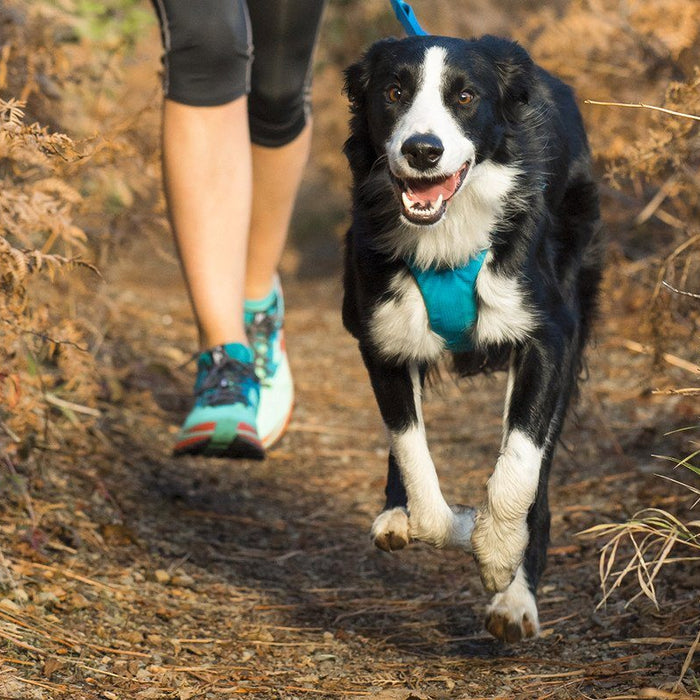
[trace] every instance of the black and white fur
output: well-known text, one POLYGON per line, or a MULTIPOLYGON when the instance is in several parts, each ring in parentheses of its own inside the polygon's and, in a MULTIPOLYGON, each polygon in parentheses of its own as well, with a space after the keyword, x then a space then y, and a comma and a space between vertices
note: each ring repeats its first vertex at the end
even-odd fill
POLYGON ((358 340, 390 441, 386 505, 371 527, 374 543, 383 550, 397 550, 416 539, 438 547, 457 547, 474 553, 485 588, 495 594, 487 610, 487 629, 506 642, 537 636, 539 628, 535 591, 545 565, 550 519, 547 492, 549 466, 577 378, 595 304, 602 266, 598 199, 583 125, 570 88, 535 65, 519 44, 489 36, 470 41, 437 36, 381 40, 345 72, 352 115, 345 151, 353 174, 353 213, 346 246, 344 325, 358 340), (457 267, 483 249, 489 249, 477 281, 478 319, 471 332, 474 351, 452 355, 453 367, 461 376, 494 369, 509 369, 503 436, 485 503, 476 509, 445 503, 427 444, 420 404, 426 374, 445 353, 443 340, 431 330, 420 291, 404 260, 408 255, 421 267, 457 267), (448 198, 415 203, 413 191, 444 182, 448 198))

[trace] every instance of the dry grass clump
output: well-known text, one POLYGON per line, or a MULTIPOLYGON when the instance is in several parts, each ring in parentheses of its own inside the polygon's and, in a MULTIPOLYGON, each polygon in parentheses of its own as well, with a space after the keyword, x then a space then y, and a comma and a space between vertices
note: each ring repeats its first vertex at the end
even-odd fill
MULTIPOLYGON (((686 521, 662 509, 649 508, 639 512, 624 523, 601 524, 584 531, 583 535, 604 541, 600 556, 599 573, 603 595, 598 607, 604 606, 610 599, 614 592, 622 589, 623 585, 631 580, 636 584, 637 592, 629 595, 626 607, 642 596, 649 599, 658 610, 661 606, 657 593, 657 581, 666 567, 683 563, 688 566, 697 567, 700 562, 700 518, 686 521)), ((698 449, 682 460, 677 460, 676 467, 686 467, 695 479, 691 484, 664 476, 675 483, 684 485, 691 493, 700 496, 700 468, 691 461, 700 454, 698 449)), ((700 643, 700 619, 695 615, 694 624, 697 628, 697 635, 686 656, 675 689, 680 691, 700 643)), ((666 579, 673 575, 666 572, 666 579)))
POLYGON ((620 588, 629 575, 635 578, 640 590, 628 599, 627 606, 644 594, 659 608, 655 583, 662 569, 666 565, 683 561, 700 562, 700 520, 685 522, 661 509, 650 508, 641 511, 625 523, 602 524, 589 529, 585 533, 607 540, 601 552, 599 569, 603 594, 600 607, 606 604, 615 590, 620 588), (619 556, 625 544, 630 545, 631 553, 629 557, 619 556), (678 548, 687 550, 678 554, 678 548), (624 564, 619 563, 624 558, 624 564))

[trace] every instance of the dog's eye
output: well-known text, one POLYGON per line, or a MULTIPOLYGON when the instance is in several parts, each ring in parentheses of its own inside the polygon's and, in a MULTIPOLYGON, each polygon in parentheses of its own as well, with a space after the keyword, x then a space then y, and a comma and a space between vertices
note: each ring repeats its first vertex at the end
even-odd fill
POLYGON ((399 101, 401 97, 402 92, 400 87, 396 85, 392 85, 387 89, 386 93, 386 97, 387 101, 391 103, 395 103, 399 101))
POLYGON ((469 104, 473 101, 475 97, 474 93, 468 90, 464 90, 459 93, 458 99, 458 103, 463 106, 469 104))

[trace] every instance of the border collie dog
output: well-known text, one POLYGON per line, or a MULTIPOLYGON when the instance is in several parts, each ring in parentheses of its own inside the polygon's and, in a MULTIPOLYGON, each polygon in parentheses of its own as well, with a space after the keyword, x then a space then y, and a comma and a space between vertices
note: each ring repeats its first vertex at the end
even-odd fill
POLYGON ((346 243, 343 322, 359 344, 390 442, 385 508, 371 526, 374 545, 391 552, 417 539, 437 547, 457 547, 474 554, 485 589, 495 594, 487 609, 486 628, 496 637, 507 642, 537 636, 539 628, 535 591, 544 567, 549 534, 548 473, 568 404, 581 369, 581 356, 595 309, 602 264, 598 197, 584 128, 570 88, 534 64, 526 51, 514 42, 489 36, 474 41, 432 36, 381 40, 344 73, 351 106, 350 135, 344 148, 353 176, 353 213, 346 243), (476 508, 446 504, 426 441, 421 402, 425 377, 445 354, 458 376, 499 369, 508 369, 503 437, 482 505, 476 508))

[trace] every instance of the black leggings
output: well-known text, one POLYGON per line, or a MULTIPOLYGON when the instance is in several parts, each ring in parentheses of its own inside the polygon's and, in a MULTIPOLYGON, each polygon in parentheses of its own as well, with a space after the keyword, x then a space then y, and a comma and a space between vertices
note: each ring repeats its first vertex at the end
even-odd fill
POLYGON ((164 49, 164 88, 166 97, 174 101, 193 106, 223 105, 247 94, 251 139, 256 144, 271 147, 283 146, 296 138, 306 125, 310 111, 311 63, 325 0, 174 0, 152 0, 159 18, 164 49))

